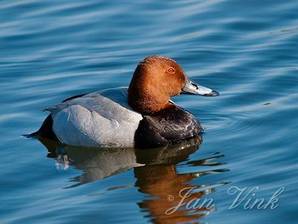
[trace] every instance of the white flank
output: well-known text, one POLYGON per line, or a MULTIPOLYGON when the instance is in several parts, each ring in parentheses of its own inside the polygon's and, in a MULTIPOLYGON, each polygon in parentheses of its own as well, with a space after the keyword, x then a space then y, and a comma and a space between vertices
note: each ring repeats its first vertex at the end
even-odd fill
POLYGON ((126 89, 120 88, 122 89, 114 89, 102 92, 102 95, 98 92, 91 93, 81 97, 73 99, 50 108, 53 121, 53 131, 61 142, 70 145, 78 146, 105 147, 134 147, 134 135, 139 123, 142 119, 142 115, 133 111, 127 104, 127 98, 126 89))

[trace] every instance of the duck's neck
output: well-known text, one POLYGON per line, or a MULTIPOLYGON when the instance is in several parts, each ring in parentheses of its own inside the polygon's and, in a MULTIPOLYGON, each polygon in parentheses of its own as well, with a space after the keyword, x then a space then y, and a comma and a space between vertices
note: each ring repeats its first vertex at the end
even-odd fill
POLYGON ((153 114, 168 108, 172 105, 169 101, 170 97, 161 94, 157 91, 146 89, 141 89, 141 87, 137 87, 131 84, 128 90, 128 104, 136 111, 142 114, 153 114))

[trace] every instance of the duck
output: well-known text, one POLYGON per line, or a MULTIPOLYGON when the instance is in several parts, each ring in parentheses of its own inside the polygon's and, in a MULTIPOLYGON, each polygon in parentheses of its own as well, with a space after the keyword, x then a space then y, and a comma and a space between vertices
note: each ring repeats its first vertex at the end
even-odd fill
POLYGON ((43 122, 40 128, 28 136, 53 140, 65 145, 84 147, 111 148, 153 148, 171 145, 200 136, 204 131, 198 119, 188 111, 177 105, 170 98, 182 94, 186 94, 208 96, 218 96, 219 92, 193 82, 189 79, 180 65, 173 59, 163 56, 153 55, 145 58, 139 62, 133 74, 129 87, 112 88, 74 96, 70 97, 55 105, 44 109, 50 113, 43 122))

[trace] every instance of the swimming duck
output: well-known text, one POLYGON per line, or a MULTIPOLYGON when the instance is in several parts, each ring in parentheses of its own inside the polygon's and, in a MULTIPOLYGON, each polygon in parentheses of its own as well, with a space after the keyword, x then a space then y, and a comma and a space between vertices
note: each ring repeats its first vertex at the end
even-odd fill
POLYGON ((196 84, 188 79, 180 65, 175 61, 167 57, 159 56, 149 56, 140 62, 136 68, 128 88, 119 88, 111 89, 73 96, 65 100, 61 103, 46 109, 50 113, 43 123, 39 130, 31 135, 41 138, 53 139, 63 144, 76 146, 99 147, 109 148, 110 147, 126 147, 149 148, 163 146, 170 144, 174 144, 200 135, 202 128, 199 122, 192 114, 180 107, 170 100, 171 97, 184 93, 201 95, 206 96, 217 96, 218 92, 206 87, 196 84))

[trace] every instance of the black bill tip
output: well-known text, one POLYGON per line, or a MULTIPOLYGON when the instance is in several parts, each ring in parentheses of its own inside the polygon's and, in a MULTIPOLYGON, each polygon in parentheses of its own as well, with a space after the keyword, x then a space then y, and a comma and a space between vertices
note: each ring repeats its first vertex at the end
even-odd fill
POLYGON ((210 96, 214 97, 215 96, 219 96, 220 95, 219 92, 218 92, 214 90, 213 89, 210 93, 206 94, 203 95, 206 96, 210 96))

